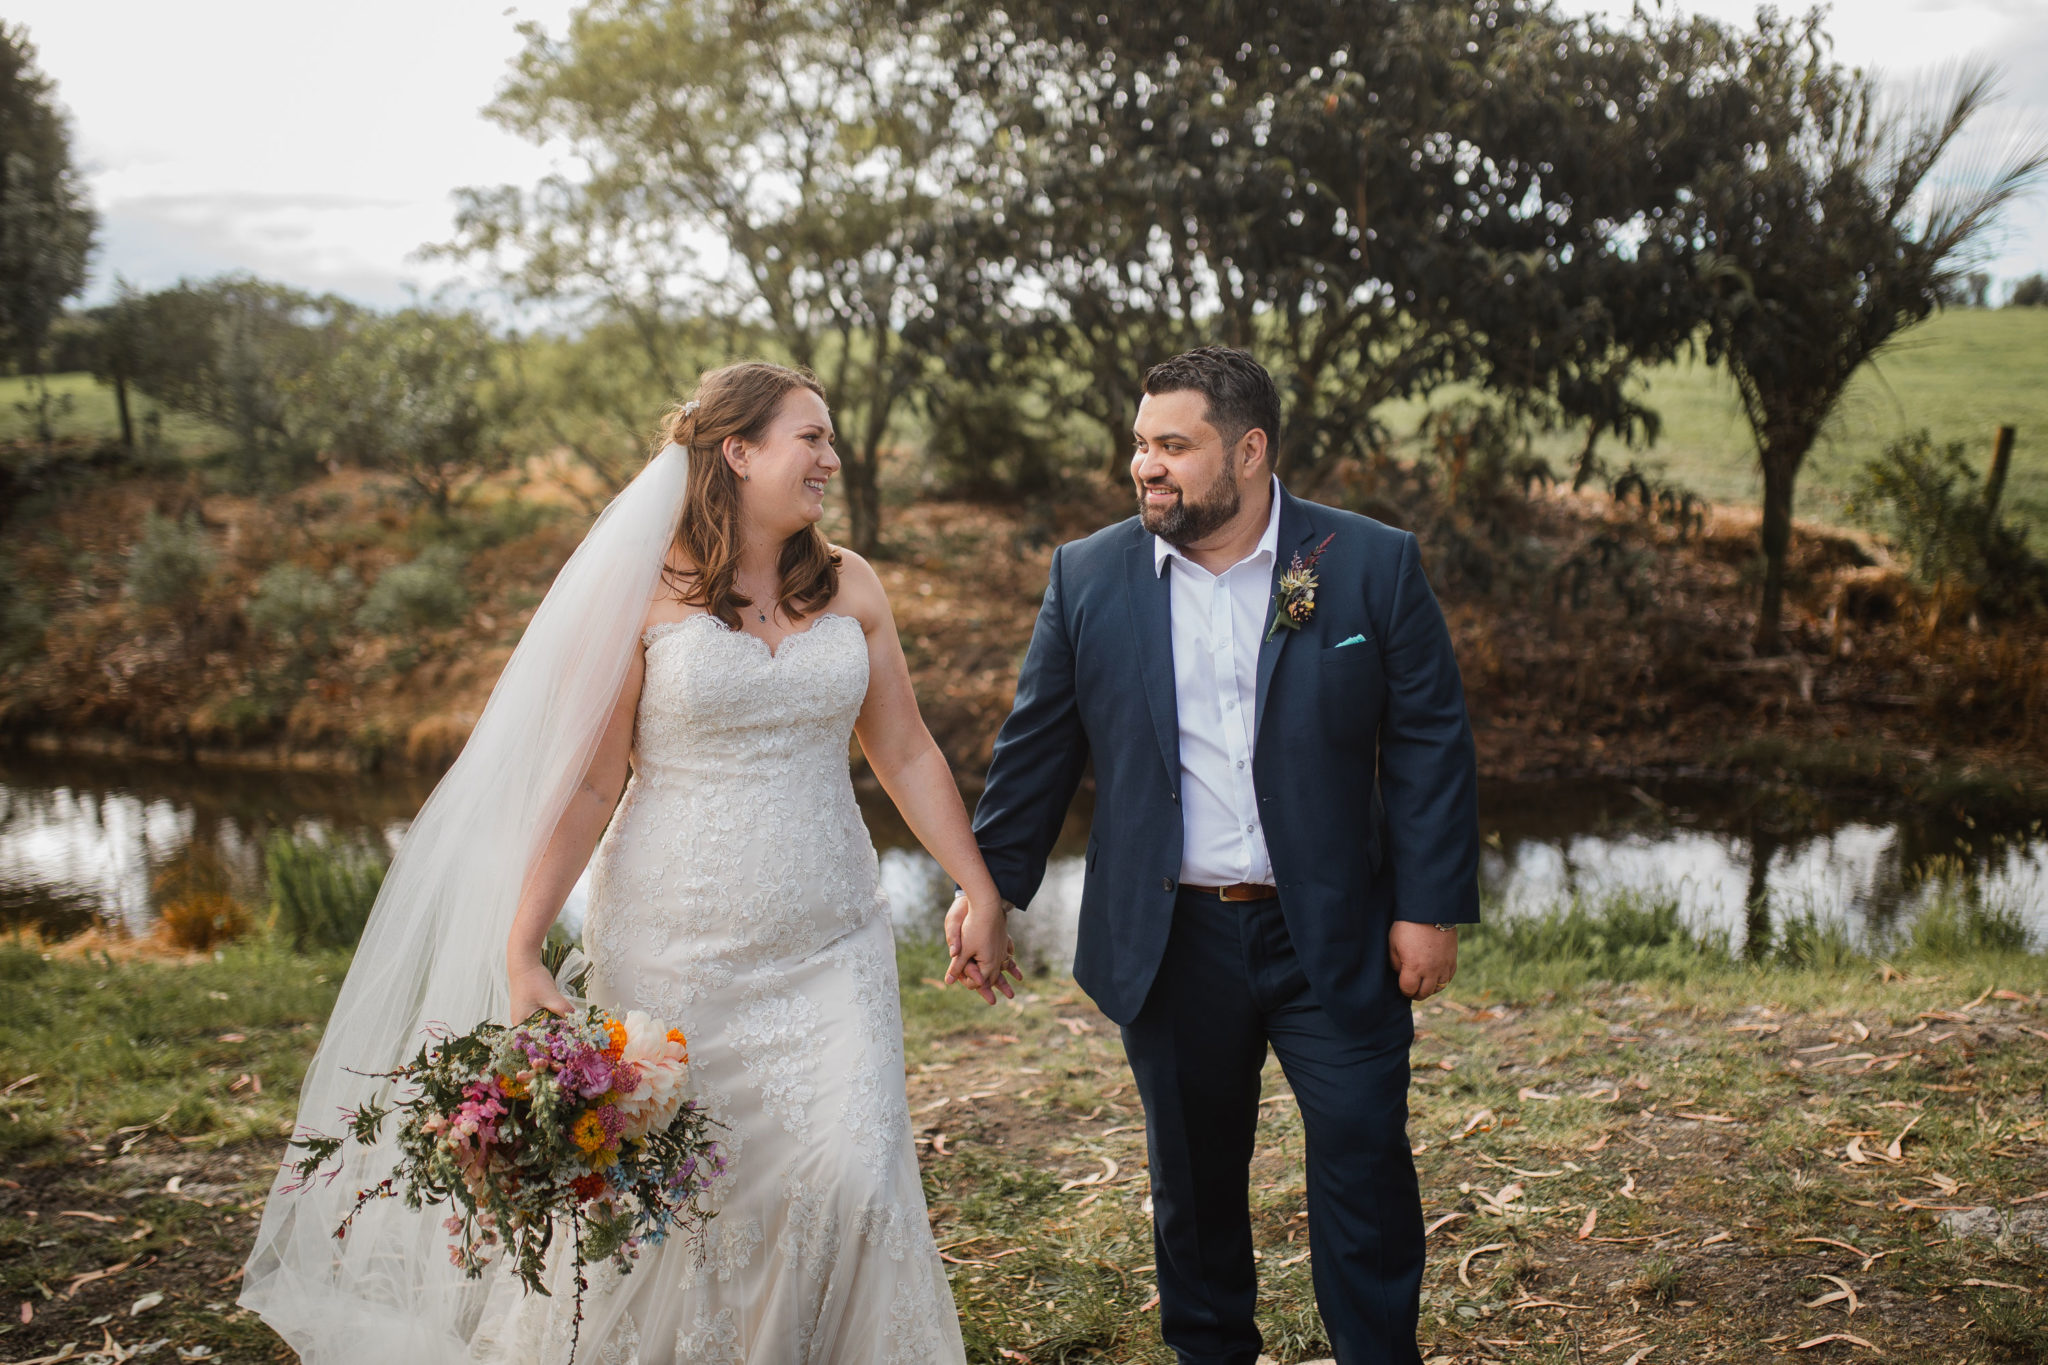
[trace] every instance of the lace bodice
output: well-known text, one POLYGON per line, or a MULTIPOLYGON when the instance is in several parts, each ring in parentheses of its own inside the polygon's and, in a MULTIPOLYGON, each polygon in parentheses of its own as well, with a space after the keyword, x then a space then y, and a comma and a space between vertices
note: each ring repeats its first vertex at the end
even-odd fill
POLYGON ((774 651, 756 636, 730 628, 709 613, 659 625, 645 632, 646 669, 635 732, 636 770, 651 774, 722 778, 741 766, 757 781, 763 765, 823 761, 844 769, 849 733, 867 691, 868 665, 864 631, 854 617, 827 613, 784 639, 774 651))

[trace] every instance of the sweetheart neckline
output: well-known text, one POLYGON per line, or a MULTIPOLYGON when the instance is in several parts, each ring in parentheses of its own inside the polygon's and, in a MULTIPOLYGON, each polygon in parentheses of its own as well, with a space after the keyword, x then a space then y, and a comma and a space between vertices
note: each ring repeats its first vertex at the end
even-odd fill
POLYGON ((699 620, 708 620, 716 623, 721 634, 741 636, 752 641, 764 651, 771 662, 778 661, 791 642, 809 636, 830 620, 844 620, 858 622, 858 618, 841 613, 831 612, 820 613, 809 627, 786 634, 777 646, 772 646, 751 632, 729 626, 712 613, 698 612, 679 620, 660 622, 642 632, 643 649, 667 633, 680 630, 699 620))

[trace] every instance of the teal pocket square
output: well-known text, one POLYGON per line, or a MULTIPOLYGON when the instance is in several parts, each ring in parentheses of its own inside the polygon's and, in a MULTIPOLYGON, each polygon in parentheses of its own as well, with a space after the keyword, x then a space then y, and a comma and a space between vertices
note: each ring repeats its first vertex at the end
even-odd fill
POLYGON ((1348 646, 1366 643, 1368 638, 1362 634, 1358 634, 1339 642, 1334 648, 1342 648, 1348 646))

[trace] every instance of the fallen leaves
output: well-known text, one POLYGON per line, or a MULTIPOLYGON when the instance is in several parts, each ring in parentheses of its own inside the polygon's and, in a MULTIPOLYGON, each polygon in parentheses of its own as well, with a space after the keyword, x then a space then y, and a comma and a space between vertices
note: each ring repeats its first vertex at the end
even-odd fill
POLYGON ((1508 1243, 1492 1243, 1475 1248, 1465 1253, 1458 1265, 1458 1277, 1461 1283, 1467 1287, 1472 1287, 1469 1270, 1472 1261, 1479 1256, 1506 1250, 1512 1245, 1508 1243))
POLYGON ((1585 1218, 1577 1230, 1575 1240, 1583 1241, 1590 1237, 1597 1224, 1599 1213, 1597 1207, 1588 1210, 1585 1218))
POLYGON ((1813 1300, 1805 1302, 1801 1306, 1811 1309, 1822 1307, 1830 1303, 1847 1301, 1847 1315, 1852 1316, 1861 1304, 1853 1286, 1843 1278, 1826 1274, 1814 1276, 1838 1286, 1836 1290, 1822 1295, 1813 1300))
POLYGON ((1799 1350, 1807 1350, 1835 1342, 1841 1342, 1874 1351, 1878 1349, 1874 1344, 1860 1337, 1847 1333, 1831 1333, 1797 1344, 1794 1349, 1799 1350))
POLYGON ((88 1284, 111 1278, 121 1273, 135 1264, 135 1259, 127 1260, 97 1271, 87 1272, 72 1278, 60 1297, 67 1299, 73 1298, 79 1289, 88 1284))

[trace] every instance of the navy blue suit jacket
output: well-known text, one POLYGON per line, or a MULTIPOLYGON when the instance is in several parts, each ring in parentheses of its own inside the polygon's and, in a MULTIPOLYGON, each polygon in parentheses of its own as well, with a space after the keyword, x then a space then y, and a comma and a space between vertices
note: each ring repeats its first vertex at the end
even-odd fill
MULTIPOLYGON (((1292 557, 1331 537, 1317 567, 1316 611, 1301 630, 1282 629, 1260 646, 1253 781, 1286 925, 1318 1004, 1348 1027, 1371 1028, 1399 993, 1388 963, 1387 934, 1394 919, 1448 924, 1478 920, 1475 757, 1459 673, 1444 618, 1423 574, 1414 536, 1361 516, 1294 498, 1282 489, 1275 585, 1292 557)), ((1184 845, 1168 580, 1155 569, 1153 538, 1135 517, 1057 550, 1010 714, 1001 729, 973 827, 1000 893, 1020 907, 1034 895, 1069 804, 1092 757, 1097 787, 1080 914, 1074 976, 1110 1019, 1128 1024, 1144 1004, 1168 939, 1184 845)))

